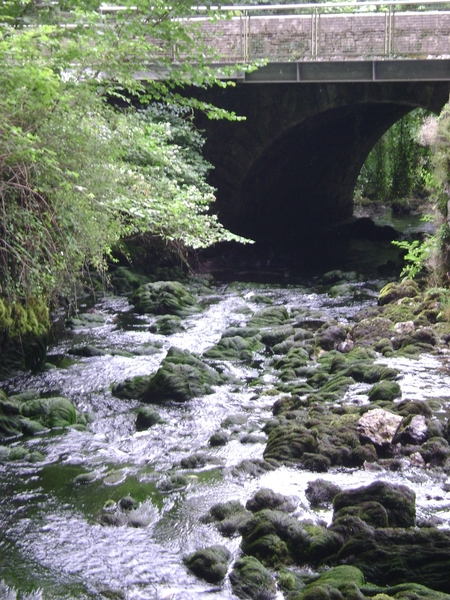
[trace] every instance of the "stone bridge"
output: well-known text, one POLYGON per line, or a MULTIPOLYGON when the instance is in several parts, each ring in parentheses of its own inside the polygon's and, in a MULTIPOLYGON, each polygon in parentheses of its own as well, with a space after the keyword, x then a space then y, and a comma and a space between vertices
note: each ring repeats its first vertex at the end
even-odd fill
POLYGON ((325 11, 348 5, 344 3, 273 7, 272 12, 288 10, 298 13, 307 10, 310 14, 270 15, 261 14, 264 7, 253 7, 259 14, 249 17, 249 7, 229 21, 202 24, 208 36, 221 27, 223 35, 215 38, 215 47, 222 62, 267 57, 270 63, 255 72, 236 76, 235 87, 196 92, 198 97, 247 117, 243 122, 209 121, 202 117, 197 124, 206 131, 205 157, 215 166, 210 182, 218 189, 216 207, 220 220, 233 231, 260 241, 294 241, 323 227, 350 218, 353 211, 353 192, 359 172, 369 152, 380 137, 399 119, 417 106, 438 113, 450 96, 450 12, 444 3, 433 3, 432 10, 424 12, 428 5, 412 0, 394 5, 378 2, 357 4, 359 13, 334 15, 325 11))

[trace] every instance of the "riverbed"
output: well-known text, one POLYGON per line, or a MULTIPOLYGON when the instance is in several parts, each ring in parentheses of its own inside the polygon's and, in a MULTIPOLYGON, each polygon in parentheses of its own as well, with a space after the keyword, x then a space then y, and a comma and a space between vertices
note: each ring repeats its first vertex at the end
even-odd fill
MULTIPOLYGON (((295 517, 330 523, 331 510, 312 510, 304 494, 308 483, 320 477, 337 483, 344 490, 381 480, 405 484, 416 492, 418 518, 439 517, 440 527, 450 526, 450 495, 444 473, 410 466, 394 471, 337 468, 321 474, 286 466, 265 473, 253 474, 238 471, 243 460, 262 459, 267 437, 262 428, 272 416, 272 407, 277 398, 272 386, 277 377, 272 355, 266 351, 257 352, 252 362, 224 361, 219 367, 240 382, 214 388, 214 393, 182 403, 166 403, 157 409, 164 421, 144 431, 136 431, 135 419, 139 401, 115 398, 111 386, 137 375, 153 374, 172 346, 200 355, 218 341, 226 327, 241 327, 263 306, 285 306, 290 313, 300 311, 311 319, 319 318, 348 323, 359 309, 375 305, 380 282, 374 279, 354 285, 351 295, 333 297, 323 286, 311 282, 255 283, 250 280, 199 286, 197 296, 203 310, 182 320, 184 330, 170 335, 153 334, 155 317, 137 315, 126 297, 107 295, 78 308, 100 317, 95 325, 71 327, 49 350, 47 370, 37 374, 27 373, 2 385, 9 395, 34 388, 40 395, 68 397, 89 419, 88 427, 57 430, 8 442, 42 454, 43 459, 33 462, 16 460, 0 464, 0 598, 67 599, 110 598, 172 600, 235 598, 228 580, 215 587, 191 575, 183 564, 183 556, 199 548, 216 544, 226 545, 235 557, 239 557, 239 538, 223 538, 213 525, 201 519, 215 503, 233 499, 245 503, 262 486, 292 497, 296 505, 295 517), (130 495, 137 503, 128 522, 115 526, 105 525, 101 518, 121 499, 130 495), (106 350, 106 354, 84 358, 71 355, 70 349, 86 344, 106 350), (206 463, 198 468, 182 468, 182 460, 196 453, 206 454, 206 463), (229 443, 215 448, 208 443, 212 434, 225 429, 229 435, 229 443), (178 488, 165 485, 170 474, 184 474, 186 482, 178 488)), ((403 398, 423 399, 449 395, 449 358, 446 354, 382 360, 400 370, 403 398)), ((349 402, 367 403, 367 386, 358 383, 347 393, 349 402)))

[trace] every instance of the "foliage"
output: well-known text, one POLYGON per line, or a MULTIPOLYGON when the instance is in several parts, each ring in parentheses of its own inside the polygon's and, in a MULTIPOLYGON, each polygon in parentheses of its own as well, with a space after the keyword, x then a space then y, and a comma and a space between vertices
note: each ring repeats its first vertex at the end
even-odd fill
POLYGON ((421 144, 419 140, 419 134, 420 128, 427 114, 423 109, 416 109, 401 119, 391 127, 377 143, 367 158, 360 173, 355 192, 357 197, 366 197, 383 201, 391 201, 404 198, 412 194, 421 195, 425 193, 431 167, 431 152, 428 146, 421 144))
POLYGON ((204 109, 212 118, 237 117, 179 93, 186 85, 207 86, 216 83, 223 86, 232 84, 217 78, 218 71, 205 64, 205 50, 196 24, 178 19, 187 13, 191 3, 182 0, 169 7, 163 0, 115 3, 106 15, 99 0, 62 0, 57 3, 39 4, 31 0, 5 0, 0 7, 0 227, 0 297, 10 306, 30 303, 32 299, 56 299, 60 295, 75 297, 80 272, 88 265, 102 270, 115 244, 124 237, 146 231, 161 237, 182 255, 185 246, 202 247, 224 239, 239 239, 226 232, 209 210, 215 191, 204 182, 209 168, 200 155, 202 141, 189 119, 192 109, 204 109), (185 107, 162 110, 161 106, 137 112, 131 108, 129 98, 185 107), (144 81, 135 75, 149 64, 157 72, 164 73, 164 78, 144 81), (120 112, 107 103, 112 97, 129 104, 128 110, 120 112))
POLYGON ((413 279, 424 271, 432 252, 434 238, 430 236, 423 241, 415 240, 411 241, 405 240, 393 240, 392 244, 397 246, 403 250, 405 250, 405 254, 403 257, 406 263, 400 274, 403 277, 413 279))

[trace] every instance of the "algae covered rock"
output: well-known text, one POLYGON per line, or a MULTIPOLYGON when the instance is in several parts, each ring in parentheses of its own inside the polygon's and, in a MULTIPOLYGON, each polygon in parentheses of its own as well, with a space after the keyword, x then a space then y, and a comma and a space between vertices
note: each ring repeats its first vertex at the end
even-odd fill
POLYGON ((194 297, 186 288, 183 284, 177 281, 161 281, 153 283, 148 283, 141 286, 132 294, 131 300, 135 307, 137 312, 141 314, 168 315, 186 316, 200 310, 194 297))
POLYGON ((226 537, 231 537, 235 535, 243 524, 250 519, 251 514, 238 500, 232 500, 222 503, 218 503, 212 506, 206 515, 201 518, 201 521, 205 523, 215 523, 219 532, 226 537))
POLYGON ((381 481, 376 481, 368 486, 341 492, 335 496, 333 501, 334 515, 333 519, 340 514, 342 510, 349 507, 353 507, 370 502, 376 502, 383 506, 387 513, 388 527, 413 527, 415 523, 415 493, 406 486, 393 484, 381 481))
POLYGON ((329 570, 320 575, 319 578, 307 586, 304 591, 297 596, 295 600, 363 600, 364 596, 359 590, 364 584, 364 576, 361 570, 351 565, 340 565, 329 570))
POLYGON ((217 583, 223 580, 227 572, 228 566, 231 559, 231 554, 226 547, 219 545, 214 545, 194 552, 185 557, 183 561, 188 569, 198 577, 203 579, 210 583, 217 583))
POLYGON ((226 336, 221 338, 217 344, 202 354, 206 358, 222 360, 251 360, 253 357, 253 353, 264 349, 265 346, 260 342, 258 337, 242 337, 237 335, 235 336, 226 336))
POLYGON ((379 292, 378 303, 381 306, 398 301, 403 298, 414 298, 420 295, 420 291, 417 283, 410 279, 399 282, 393 282, 389 283, 379 292))
POLYGON ((141 394, 139 399, 147 403, 158 403, 169 401, 184 402, 193 398, 213 393, 212 386, 224 383, 222 376, 214 369, 187 351, 172 347, 162 362, 159 369, 151 378, 148 384, 141 394))
POLYGON ((381 586, 409 583, 419 584, 444 593, 450 593, 450 573, 448 566, 450 559, 450 531, 432 528, 414 529, 391 528, 372 530, 371 534, 359 533, 351 537, 337 554, 338 561, 348 563, 361 569, 367 580, 381 586))
POLYGON ((402 392, 400 386, 397 382, 393 381, 386 380, 382 380, 374 385, 368 392, 369 399, 372 402, 379 400, 386 400, 390 401, 395 399, 401 396, 402 392))
POLYGON ((260 488, 246 504, 246 508, 252 512, 257 512, 267 508, 289 513, 294 511, 296 507, 296 503, 293 498, 285 496, 270 489, 266 488, 260 488))
POLYGON ((296 518, 278 510, 264 509, 255 513, 252 518, 245 522, 240 528, 242 539, 241 547, 244 553, 255 557, 266 566, 274 567, 284 564, 294 563, 301 564, 306 561, 312 537, 303 524, 299 522, 296 518))
POLYGON ((255 558, 251 556, 246 556, 236 561, 230 574, 230 579, 233 591, 239 598, 253 600, 257 600, 261 598, 268 600, 276 596, 274 579, 268 570, 255 558))
POLYGON ((40 398, 38 392, 33 389, 28 392, 7 398, 4 392, 0 398, 0 440, 5 440, 22 435, 35 435, 53 428, 63 428, 71 426, 86 426, 86 420, 83 414, 76 410, 71 401, 64 397, 40 398))
POLYGON ((317 479, 314 481, 309 482, 305 492, 306 497, 312 507, 317 507, 327 505, 331 503, 336 495, 342 491, 340 487, 332 482, 322 479, 317 479))
POLYGON ((136 420, 136 427, 137 431, 143 431, 151 427, 156 424, 163 422, 163 420, 159 413, 153 408, 148 406, 144 406, 139 408, 137 413, 136 420))

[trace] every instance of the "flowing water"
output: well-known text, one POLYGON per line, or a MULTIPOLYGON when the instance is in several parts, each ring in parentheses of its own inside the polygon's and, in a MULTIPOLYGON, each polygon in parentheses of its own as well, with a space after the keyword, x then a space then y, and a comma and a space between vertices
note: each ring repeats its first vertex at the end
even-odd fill
MULTIPOLYGON (((164 337, 148 331, 155 318, 136 316, 126 298, 104 297, 92 309, 106 318, 102 325, 71 330, 49 350, 49 360, 59 366, 39 374, 27 374, 4 384, 8 394, 32 388, 48 395, 64 395, 80 410, 92 415, 88 430, 54 431, 30 438, 11 442, 42 453, 45 459, 35 463, 17 461, 0 464, 0 598, 72 599, 97 598, 204 600, 235 598, 228 582, 216 588, 192 576, 183 565, 182 555, 212 544, 226 544, 236 558, 239 553, 239 538, 223 538, 212 525, 199 520, 213 504, 234 498, 244 503, 262 486, 296 497, 298 518, 330 521, 330 512, 311 510, 304 494, 308 482, 320 477, 317 473, 286 467, 254 477, 232 470, 244 459, 262 458, 266 437, 261 429, 268 419, 277 396, 264 393, 276 376, 264 352, 249 366, 228 362, 221 366, 240 379, 243 385, 218 386, 213 394, 181 404, 169 403, 157 409, 166 422, 136 433, 135 420, 139 402, 114 398, 110 386, 132 376, 153 374, 171 345, 200 354, 218 341, 224 328, 244 325, 251 315, 262 307, 261 300, 330 319, 348 322, 356 310, 376 303, 376 282, 367 282, 355 297, 333 299, 325 292, 298 284, 259 285, 251 282, 217 286, 199 300, 204 302, 204 311, 184 320, 185 331, 164 337), (107 507, 129 494, 139 503, 122 526, 105 526, 99 522, 107 507), (106 356, 67 359, 69 348, 87 344, 109 349, 106 356), (199 469, 181 469, 180 460, 198 451, 207 454, 207 464, 199 469), (212 448, 207 440, 225 424, 231 436, 228 445, 212 448), (169 491, 164 484, 170 471, 187 475, 187 483, 169 491), (122 355, 116 352, 133 351, 152 343, 154 354, 122 355), (241 438, 253 432, 252 443, 242 443, 241 438), (82 474, 89 474, 88 483, 79 483, 82 474)), ((320 475, 347 489, 379 479, 405 483, 416 491, 419 516, 439 515, 444 526, 450 524, 450 495, 444 490, 445 476, 411 468, 394 472, 375 472, 358 469, 336 469, 320 475)), ((420 360, 394 359, 389 363, 402 369, 403 397, 420 399, 450 394, 447 358, 423 356, 420 360)), ((348 394, 360 402, 367 401, 365 385, 355 386, 348 394)))

